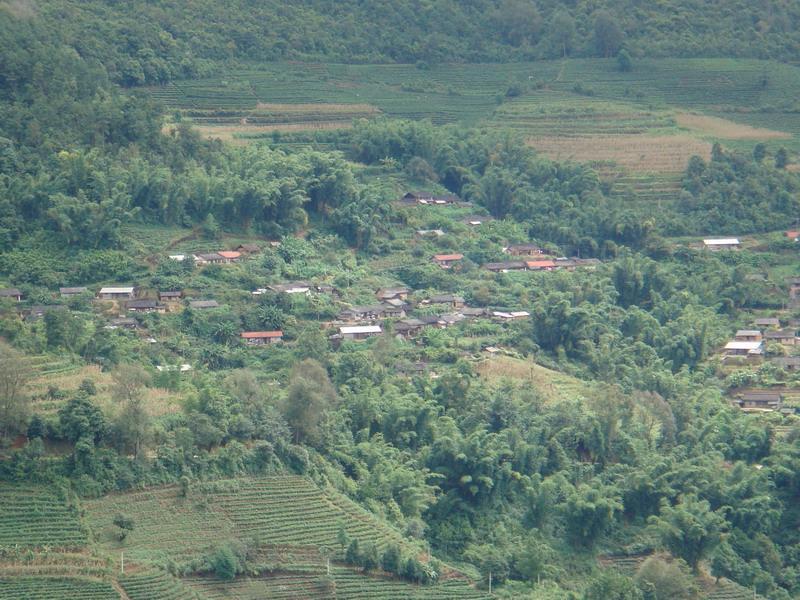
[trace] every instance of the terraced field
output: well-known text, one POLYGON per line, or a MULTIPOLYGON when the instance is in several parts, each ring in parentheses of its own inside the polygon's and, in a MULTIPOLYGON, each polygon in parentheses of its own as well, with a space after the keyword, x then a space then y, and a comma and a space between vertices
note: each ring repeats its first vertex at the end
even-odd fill
POLYGON ((339 600, 372 599, 377 600, 415 599, 446 600, 488 598, 486 594, 472 587, 464 579, 451 579, 432 585, 421 586, 377 575, 367 576, 356 570, 341 566, 332 567, 330 580, 326 578, 324 570, 311 574, 285 573, 256 578, 242 578, 232 582, 224 582, 211 578, 187 578, 188 584, 210 600, 259 600, 265 598, 273 600, 321 600, 331 598, 339 600))
POLYGON ((16 546, 34 548, 46 546, 53 548, 79 548, 85 546, 88 540, 87 535, 79 520, 77 508, 69 506, 55 491, 40 487, 5 484, 0 487, 0 546, 16 546))
POLYGON ((96 538, 105 548, 116 549, 121 547, 114 534, 113 516, 120 512, 131 515, 137 526, 124 542, 126 556, 145 561, 155 553, 164 553, 178 560, 200 555, 221 542, 239 537, 257 540, 260 545, 282 556, 287 563, 294 565, 293 552, 308 557, 308 547, 317 553, 320 545, 338 549, 337 534, 342 523, 349 536, 363 543, 374 542, 381 550, 388 542, 409 545, 401 535, 340 494, 321 490, 308 480, 298 476, 275 476, 256 479, 225 480, 195 487, 188 498, 179 497, 177 487, 171 486, 115 495, 86 502, 87 519, 96 538))
POLYGON ((159 570, 153 570, 120 577, 118 581, 130 600, 202 600, 195 591, 167 573, 159 570))
POLYGON ((656 59, 637 61, 632 72, 620 73, 614 60, 588 59, 493 65, 437 65, 424 71, 408 65, 270 64, 229 73, 222 77, 183 82, 149 91, 171 111, 180 110, 205 135, 242 144, 261 137, 272 137, 273 132, 349 127, 354 119, 381 114, 396 118, 427 119, 436 124, 458 122, 516 129, 529 137, 531 145, 552 158, 591 163, 610 184, 613 193, 660 205, 678 198, 680 175, 692 155, 709 156, 712 142, 717 140, 747 152, 758 141, 800 152, 800 116, 793 102, 800 93, 800 67, 757 60, 709 59, 656 59), (512 84, 524 93, 512 99, 504 96, 512 84))
POLYGON ((52 600, 56 599, 73 600, 120 600, 120 596, 109 582, 80 578, 60 578, 39 577, 35 578, 28 578, 0 579, 0 600, 52 600))

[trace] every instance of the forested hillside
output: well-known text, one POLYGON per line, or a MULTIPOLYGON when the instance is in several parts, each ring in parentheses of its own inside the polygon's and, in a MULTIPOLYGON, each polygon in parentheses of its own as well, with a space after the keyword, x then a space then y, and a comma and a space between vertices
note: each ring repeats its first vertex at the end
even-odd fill
POLYGON ((497 62, 541 58, 613 56, 624 46, 635 56, 772 58, 793 61, 800 59, 800 8, 790 0, 700 2, 677 0, 668 3, 504 0, 432 0, 421 2, 383 0, 370 2, 318 0, 286 3, 277 0, 217 2, 202 0, 186 4, 165 1, 53 0, 3 0, 0 10, 17 20, 41 29, 60 43, 74 49, 85 61, 103 63, 113 81, 126 85, 151 84, 210 73, 236 61, 311 60, 341 62, 497 62))
POLYGON ((88 2, 4 0, 0 10, 0 599, 39 598, 187 600, 286 598, 528 598, 540 600, 788 599, 800 596, 800 351, 798 113, 800 10, 795 2, 402 2, 88 2))

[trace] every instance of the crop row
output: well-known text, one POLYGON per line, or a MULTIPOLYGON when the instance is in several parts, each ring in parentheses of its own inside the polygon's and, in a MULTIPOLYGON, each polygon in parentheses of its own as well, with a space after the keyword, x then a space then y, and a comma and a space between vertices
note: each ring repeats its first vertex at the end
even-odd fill
POLYGON ((197 600, 197 595, 180 581, 163 571, 149 571, 120 577, 119 582, 128 596, 132 600, 197 600))
POLYGON ((20 578, 0 579, 0 600, 49 600, 58 599, 81 600, 119 600, 119 595, 108 582, 76 578, 56 578, 38 577, 36 578, 20 578))
POLYGON ((201 591, 204 596, 211 599, 235 597, 244 600, 267 598, 278 600, 306 598, 315 600, 323 598, 393 600, 397 598, 441 600, 486 598, 486 594, 474 589, 464 579, 453 579, 427 586, 414 585, 401 580, 380 575, 367 575, 346 567, 333 567, 331 575, 332 585, 326 583, 325 570, 314 573, 283 573, 257 578, 244 578, 228 583, 209 578, 192 578, 188 580, 191 586, 201 591))

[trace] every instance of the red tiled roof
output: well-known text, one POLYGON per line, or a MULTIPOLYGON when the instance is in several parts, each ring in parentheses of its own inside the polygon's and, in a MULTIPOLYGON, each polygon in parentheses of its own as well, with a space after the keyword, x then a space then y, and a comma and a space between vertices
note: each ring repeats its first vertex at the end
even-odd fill
POLYGON ((537 260, 535 261, 526 261, 526 266, 531 269, 546 268, 552 268, 556 266, 555 262, 551 260, 537 260))
POLYGON ((434 258, 437 261, 451 261, 460 260, 463 258, 463 254, 456 253, 458 254, 443 254, 435 255, 434 258))
POLYGON ((241 257, 241 253, 237 251, 218 251, 217 254, 218 254, 224 258, 229 259, 233 259, 241 257))
POLYGON ((263 332, 245 332, 241 333, 241 337, 245 339, 272 338, 283 337, 282 331, 265 331, 263 332))
POLYGON ((786 232, 786 237, 793 239, 800 237, 800 231, 792 230, 786 232))

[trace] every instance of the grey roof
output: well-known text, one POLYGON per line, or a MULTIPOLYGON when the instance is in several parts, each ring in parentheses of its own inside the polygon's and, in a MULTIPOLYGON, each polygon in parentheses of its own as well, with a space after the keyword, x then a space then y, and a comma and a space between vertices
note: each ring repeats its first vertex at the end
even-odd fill
POLYGON ((504 270, 525 269, 527 265, 521 261, 506 261, 504 262, 494 262, 486 263, 484 266, 486 269, 496 271, 504 270))
POLYGON ((178 298, 182 296, 183 292, 181 291, 163 291, 159 292, 159 297, 164 298, 178 298))
POLYGON ((745 401, 779 402, 781 401, 782 397, 780 393, 767 391, 753 391, 749 392, 744 392, 740 394, 740 398, 745 401))
POLYGON ((759 325, 780 325, 779 319, 774 317, 767 318, 758 318, 754 320, 754 324, 759 325))
POLYGON ((451 303, 456 302, 461 303, 465 302, 463 297, 451 294, 440 294, 432 296, 429 300, 430 303, 451 303))
POLYGON ((510 244, 508 247, 509 250, 537 250, 541 251, 543 249, 538 244, 530 243, 520 243, 518 244, 510 244))
POLYGON ((225 260, 220 254, 216 253, 199 253, 195 255, 201 259, 206 261, 219 260, 225 260))
POLYGON ((154 300, 144 299, 140 300, 134 300, 127 302, 126 306, 130 309, 131 308, 156 308, 160 306, 158 302, 154 300))
POLYGON ((87 291, 87 287, 62 287, 58 289, 62 295, 77 294, 83 293, 87 291))
POLYGON ((800 356, 794 356, 792 357, 774 357, 770 361, 780 366, 800 366, 800 356))
POLYGON ((54 311, 64 311, 67 307, 63 305, 35 305, 30 308, 28 313, 30 318, 38 318, 44 316, 47 312, 54 311))
POLYGON ((13 297, 22 295, 19 289, 15 288, 0 288, 0 297, 13 297))
POLYGON ((136 320, 132 318, 124 317, 117 318, 111 319, 109 323, 114 326, 124 326, 128 325, 133 326, 137 326, 138 324, 136 320))
POLYGON ((203 309, 204 308, 215 308, 220 306, 216 300, 195 300, 188 303, 191 308, 203 309))
POLYGON ((788 339, 796 337, 795 332, 791 330, 787 331, 774 331, 766 332, 764 335, 765 338, 776 339, 788 339))

